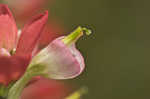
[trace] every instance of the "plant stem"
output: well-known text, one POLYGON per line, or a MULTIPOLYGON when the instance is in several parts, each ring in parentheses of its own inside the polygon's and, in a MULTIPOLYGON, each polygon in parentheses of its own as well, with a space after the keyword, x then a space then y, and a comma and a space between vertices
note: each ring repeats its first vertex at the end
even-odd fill
POLYGON ((11 87, 13 88, 10 88, 7 99, 20 99, 21 93, 23 89, 24 89, 26 85, 33 77, 41 75, 43 76, 44 74, 39 71, 42 70, 40 66, 36 66, 34 67, 33 65, 33 68, 28 69, 24 75, 11 87))
POLYGON ((20 95, 23 89, 27 83, 28 83, 32 76, 30 74, 26 73, 27 74, 24 74, 22 78, 16 82, 10 90, 8 94, 8 99, 19 99, 20 97, 20 95))

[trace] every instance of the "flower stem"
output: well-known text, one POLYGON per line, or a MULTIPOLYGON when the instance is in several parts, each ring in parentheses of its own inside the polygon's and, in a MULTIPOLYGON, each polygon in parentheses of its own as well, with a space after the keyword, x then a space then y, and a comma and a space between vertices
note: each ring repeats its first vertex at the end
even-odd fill
POLYGON ((15 82, 13 82, 9 83, 6 87, 5 85, 0 85, 0 99, 5 99, 6 99, 10 88, 11 88, 14 83, 15 82), (2 98, 2 97, 3 97, 4 98, 2 98))
POLYGON ((21 93, 26 84, 28 83, 31 78, 31 74, 30 76, 27 72, 20 80, 18 80, 10 90, 8 94, 8 99, 19 99, 21 93))
POLYGON ((39 71, 43 69, 42 67, 44 66, 35 66, 34 68, 34 65, 32 69, 31 67, 28 71, 27 69, 27 72, 15 83, 9 91, 8 96, 8 98, 6 99, 20 99, 21 93, 22 91, 25 87, 28 82, 35 76, 44 75, 44 74, 39 71))

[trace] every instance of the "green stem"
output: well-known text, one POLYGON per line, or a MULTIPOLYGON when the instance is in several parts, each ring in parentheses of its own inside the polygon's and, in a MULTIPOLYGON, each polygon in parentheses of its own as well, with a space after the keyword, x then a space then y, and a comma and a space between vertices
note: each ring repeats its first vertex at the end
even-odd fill
POLYGON ((26 85, 33 77, 41 75, 43 76, 44 74, 40 72, 40 70, 44 69, 39 66, 33 66, 33 68, 31 68, 28 70, 27 71, 19 80, 15 83, 9 91, 8 96, 8 98, 6 99, 20 99, 21 93, 23 89, 24 89, 26 85))
POLYGON ((21 79, 16 82, 10 90, 8 94, 8 99, 19 99, 20 97, 20 95, 23 89, 27 83, 28 83, 32 76, 30 74, 26 73, 21 79))
POLYGON ((4 85, 0 85, 0 99, 4 99, 8 96, 8 94, 9 90, 14 83, 15 82, 12 82, 6 86, 4 85), (2 98, 2 97, 3 97, 4 98, 2 98))

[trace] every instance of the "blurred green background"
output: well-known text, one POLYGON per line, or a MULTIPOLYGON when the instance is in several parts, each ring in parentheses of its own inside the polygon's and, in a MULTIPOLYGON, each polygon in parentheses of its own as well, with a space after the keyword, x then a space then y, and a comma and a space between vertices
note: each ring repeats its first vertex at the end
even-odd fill
POLYGON ((80 39, 77 45, 80 50, 83 54, 85 58, 86 64, 86 68, 84 73, 78 77, 74 79, 68 81, 74 83, 79 85, 77 86, 88 86, 89 90, 88 94, 84 95, 83 99, 146 99, 150 98, 150 77, 149 79, 150 73, 150 44, 149 46, 150 41, 149 36, 150 38, 150 5, 149 7, 150 1, 148 0, 55 0, 55 4, 54 4, 49 7, 50 11, 50 15, 54 16, 60 20, 64 24, 67 29, 68 34, 79 25, 86 26, 92 29, 93 34, 88 37, 86 36, 80 39))
POLYGON ((66 26, 70 28, 70 31, 75 27, 79 25, 89 26, 93 30, 93 34, 91 36, 83 38, 78 42, 78 47, 83 53, 85 57, 86 61, 86 69, 84 73, 79 77, 74 80, 81 85, 85 85, 89 87, 89 94, 85 95, 84 99, 143 99, 150 98, 150 77, 149 79, 150 73, 150 44, 149 46, 150 41, 149 37, 150 37, 150 5, 149 7, 150 1, 148 0, 56 0, 57 2, 53 5, 52 10, 52 14, 54 14, 63 20, 64 20, 66 26))
POLYGON ((150 64, 150 32, 150 5, 149 7, 150 1, 148 0, 56 0, 57 2, 51 8, 52 14, 54 14, 63 20, 64 20, 66 26, 69 27, 70 31, 75 27, 79 25, 89 26, 93 30, 93 34, 91 36, 82 38, 78 43, 78 47, 83 53, 85 57, 86 61, 86 69, 84 73, 72 81, 76 81, 80 86, 85 85, 89 87, 89 94, 85 95, 83 99, 145 99, 150 98, 150 64))

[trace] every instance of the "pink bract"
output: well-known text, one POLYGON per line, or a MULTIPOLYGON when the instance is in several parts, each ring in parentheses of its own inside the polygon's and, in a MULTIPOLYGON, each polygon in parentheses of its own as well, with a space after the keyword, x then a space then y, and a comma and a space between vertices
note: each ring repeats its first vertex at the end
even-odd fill
POLYGON ((65 37, 59 37, 51 42, 47 47, 42 50, 35 56, 31 62, 31 64, 41 64, 47 68, 45 72, 47 72, 48 73, 50 78, 57 79, 68 79, 73 78, 79 75, 83 71, 85 66, 84 61, 84 59, 80 52, 76 49, 75 44, 73 44, 69 46, 65 45, 62 41, 62 39, 65 37))

